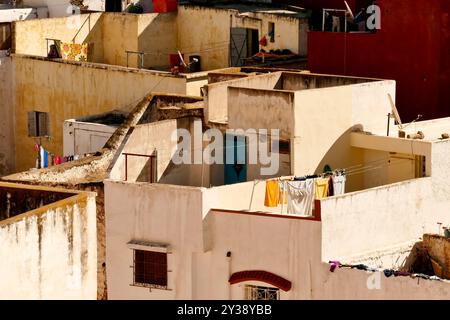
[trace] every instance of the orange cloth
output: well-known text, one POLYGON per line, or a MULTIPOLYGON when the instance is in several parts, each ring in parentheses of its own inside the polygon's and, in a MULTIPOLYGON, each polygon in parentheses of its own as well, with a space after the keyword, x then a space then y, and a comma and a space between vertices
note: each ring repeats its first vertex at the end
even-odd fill
POLYGON ((265 200, 264 205, 268 207, 277 207, 279 202, 280 190, 279 186, 278 181, 270 180, 272 181, 266 181, 266 187, 265 200))
POLYGON ((315 199, 319 200, 320 199, 326 198, 328 196, 329 178, 317 178, 315 181, 315 199))

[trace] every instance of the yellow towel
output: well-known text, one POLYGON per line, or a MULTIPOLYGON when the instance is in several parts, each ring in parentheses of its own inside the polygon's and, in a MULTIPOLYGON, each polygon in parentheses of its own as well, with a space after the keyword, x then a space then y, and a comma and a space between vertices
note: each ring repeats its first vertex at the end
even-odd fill
POLYGON ((265 200, 264 205, 268 207, 277 207, 278 205, 279 200, 280 192, 278 181, 270 180, 272 181, 266 181, 266 187, 265 200))
POLYGON ((322 199, 327 197, 328 196, 329 178, 317 178, 315 181, 315 199, 322 199))

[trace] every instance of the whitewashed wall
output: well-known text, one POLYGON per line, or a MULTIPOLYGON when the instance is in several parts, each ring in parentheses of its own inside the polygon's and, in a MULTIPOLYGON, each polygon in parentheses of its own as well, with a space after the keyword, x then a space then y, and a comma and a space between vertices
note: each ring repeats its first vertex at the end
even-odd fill
POLYGON ((0 288, 0 299, 97 299, 97 261, 96 214, 95 195, 78 195, 59 202, 7 220, 0 222, 0 288))

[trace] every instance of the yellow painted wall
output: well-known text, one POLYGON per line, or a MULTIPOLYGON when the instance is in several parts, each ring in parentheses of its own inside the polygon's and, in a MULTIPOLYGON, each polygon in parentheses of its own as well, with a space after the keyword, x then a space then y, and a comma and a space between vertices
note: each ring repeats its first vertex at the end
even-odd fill
POLYGON ((185 94, 186 90, 186 78, 157 74, 146 71, 129 71, 123 68, 105 67, 93 65, 76 63, 61 63, 23 57, 15 55, 13 59, 13 63, 15 78, 15 87, 14 91, 16 115, 16 171, 27 170, 35 165, 35 152, 33 147, 36 142, 35 138, 28 137, 27 116, 27 111, 38 111, 49 112, 51 140, 43 139, 42 144, 51 152, 57 154, 63 154, 63 122, 67 119, 96 114, 119 108, 131 108, 149 91, 185 94))
MULTIPOLYGON (((138 15, 131 15, 116 13, 112 14, 104 14, 104 22, 102 26, 104 36, 103 40, 104 44, 104 62, 108 64, 124 66, 127 66, 126 55, 126 50, 131 51, 137 51, 138 47, 137 29, 138 25, 138 15)), ((135 55, 130 56, 129 65, 131 67, 137 67, 137 56, 135 55)))
POLYGON ((177 43, 177 26, 176 21, 177 17, 176 13, 169 13, 165 14, 150 14, 138 15, 138 28, 137 32, 138 38, 138 50, 149 54, 145 56, 144 65, 145 68, 156 69, 169 69, 169 53, 176 53, 177 43))
MULTIPOLYGON (((89 61, 116 65, 127 66, 126 51, 142 51, 148 53, 145 57, 144 68, 169 69, 169 53, 176 53, 179 49, 183 54, 187 63, 190 55, 201 55, 201 70, 210 70, 229 67, 230 27, 249 28, 259 30, 259 38, 268 34, 268 22, 275 22, 275 42, 269 42, 264 50, 277 49, 289 49, 295 53, 299 52, 300 44, 305 45, 306 40, 306 33, 300 42, 299 37, 300 24, 305 22, 305 20, 267 13, 250 13, 244 16, 239 14, 236 10, 217 9, 193 6, 179 6, 178 13, 159 14, 155 13, 139 14, 117 13, 97 13, 77 15, 69 17, 46 19, 39 19, 15 22, 15 53, 42 56, 47 55, 46 38, 53 38, 66 42, 87 43, 91 45, 91 52, 89 61)), ((138 59, 136 55, 130 55, 129 66, 136 67, 138 59)))
POLYGON ((190 54, 194 55, 199 54, 201 57, 201 64, 202 70, 211 70, 221 68, 228 66, 229 45, 230 33, 230 21, 233 11, 222 10, 210 8, 179 6, 177 19, 178 27, 178 47, 185 55, 187 61, 190 54))
MULTIPOLYGON (((169 52, 176 52, 177 31, 176 24, 176 14, 172 13, 168 14, 140 14, 110 13, 106 14, 97 13, 60 18, 28 20, 15 23, 15 53, 42 56, 47 56, 46 38, 58 39, 64 42, 90 43, 90 52, 89 61, 115 65, 126 66, 126 51, 142 51, 152 53, 145 56, 144 67, 149 68, 167 68, 169 64, 169 52)), ((137 55, 130 55, 129 67, 137 67, 137 55)))
POLYGON ((43 56, 47 56, 47 45, 46 38, 58 39, 64 42, 89 43, 91 52, 89 56, 89 61, 98 62, 104 62, 103 55, 105 41, 103 39, 103 19, 105 16, 100 13, 93 13, 61 18, 39 19, 14 22, 14 43, 15 53, 20 54, 43 56))

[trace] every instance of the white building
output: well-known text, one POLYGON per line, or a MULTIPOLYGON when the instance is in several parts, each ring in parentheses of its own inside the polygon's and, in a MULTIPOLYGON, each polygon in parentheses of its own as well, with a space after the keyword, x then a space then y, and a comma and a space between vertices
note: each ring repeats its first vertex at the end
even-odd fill
POLYGON ((389 95, 395 96, 395 83, 391 81, 285 73, 273 73, 208 85, 205 103, 205 123, 219 128, 281 128, 281 138, 289 140, 289 162, 287 173, 278 171, 278 176, 289 175, 302 176, 321 172, 324 165, 347 169, 346 193, 317 200, 311 217, 287 213, 283 203, 273 208, 265 206, 265 179, 249 166, 245 180, 226 185, 224 169, 206 165, 174 166, 171 162, 174 142, 169 140, 169 134, 176 128, 187 128, 195 135, 195 119, 189 119, 190 125, 170 120, 137 124, 112 168, 109 180, 105 181, 106 253, 108 292, 109 299, 251 299, 258 298, 291 299, 450 299, 450 284, 439 278, 417 281, 418 270, 410 266, 416 252, 412 250, 424 233, 436 233, 438 222, 450 226, 449 166, 450 140, 439 138, 442 132, 450 132, 450 118, 412 124, 408 130, 423 130, 426 139, 397 138, 398 130, 387 116, 391 109, 389 95), (127 154, 157 156, 149 179, 140 179, 149 160, 131 163, 127 154), (330 273, 328 263, 331 259, 354 265, 362 264, 375 270, 355 270, 339 269, 330 273), (383 269, 408 270, 408 276, 384 277, 383 269), (390 136, 386 136, 387 121, 390 121, 390 136))

